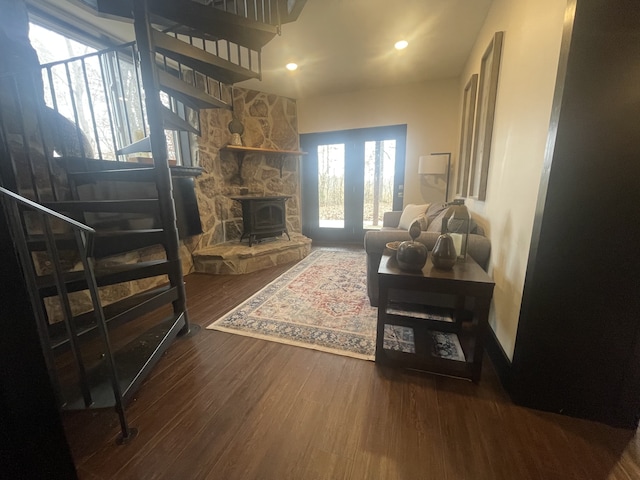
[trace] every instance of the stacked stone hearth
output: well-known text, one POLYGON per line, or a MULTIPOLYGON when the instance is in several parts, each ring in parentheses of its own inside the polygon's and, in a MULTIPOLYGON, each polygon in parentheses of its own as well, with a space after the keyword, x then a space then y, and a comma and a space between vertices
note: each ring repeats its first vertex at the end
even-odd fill
POLYGON ((234 274, 247 273, 304 258, 309 253, 311 241, 301 234, 300 191, 300 161, 305 161, 292 155, 285 158, 280 176, 280 157, 255 153, 246 153, 240 172, 235 154, 222 149, 232 141, 228 126, 234 115, 243 124, 242 142, 244 146, 280 150, 298 150, 297 114, 295 100, 236 87, 233 91, 234 112, 219 110, 203 111, 201 117, 202 135, 198 140, 197 158, 204 172, 197 180, 196 190, 204 234, 189 239, 186 243, 192 253, 195 270, 200 272, 234 274), (286 236, 265 240, 249 248, 247 241, 240 242, 243 224, 241 205, 229 197, 240 195, 253 195, 266 196, 287 195, 291 197, 286 203, 286 222, 291 241, 286 236))

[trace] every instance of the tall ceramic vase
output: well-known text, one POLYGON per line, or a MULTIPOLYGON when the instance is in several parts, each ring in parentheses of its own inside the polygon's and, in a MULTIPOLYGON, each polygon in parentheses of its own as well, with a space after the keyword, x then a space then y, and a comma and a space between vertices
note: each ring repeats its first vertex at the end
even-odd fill
POLYGON ((441 235, 437 238, 432 251, 432 261, 435 267, 441 269, 448 270, 452 269, 456 262, 457 258, 457 253, 453 238, 447 232, 447 223, 446 219, 443 219, 441 235))

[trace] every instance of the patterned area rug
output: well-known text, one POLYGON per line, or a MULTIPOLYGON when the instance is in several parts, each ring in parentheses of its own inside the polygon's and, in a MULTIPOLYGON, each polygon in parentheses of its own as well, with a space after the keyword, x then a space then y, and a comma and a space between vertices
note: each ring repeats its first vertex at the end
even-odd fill
MULTIPOLYGON (((206 328, 369 360, 374 360, 375 350, 377 309, 370 306, 366 290, 366 260, 364 252, 317 250, 230 312, 206 328)), ((413 333, 411 329, 399 329, 395 327, 388 327, 385 332, 385 348, 407 351, 413 351, 413 333)))

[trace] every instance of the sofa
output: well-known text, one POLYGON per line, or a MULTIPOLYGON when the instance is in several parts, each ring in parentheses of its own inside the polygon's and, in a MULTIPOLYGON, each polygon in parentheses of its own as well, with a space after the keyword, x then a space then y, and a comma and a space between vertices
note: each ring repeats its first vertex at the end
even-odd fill
MULTIPOLYGON (((436 240, 441 233, 442 219, 449 207, 444 203, 434 203, 429 205, 407 205, 404 211, 397 211, 385 212, 383 216, 383 227, 379 230, 371 230, 366 233, 364 239, 364 244, 367 260, 367 289, 370 302, 372 306, 378 306, 378 279, 377 272, 381 258, 388 242, 411 240, 408 230, 406 218, 409 208, 413 208, 413 213, 424 210, 424 213, 411 219, 410 223, 416 219, 421 222, 422 232, 416 240, 424 244, 431 253, 436 240)), ((467 248, 467 252, 483 269, 487 270, 491 248, 490 240, 485 236, 482 227, 475 222, 472 216, 467 248)))

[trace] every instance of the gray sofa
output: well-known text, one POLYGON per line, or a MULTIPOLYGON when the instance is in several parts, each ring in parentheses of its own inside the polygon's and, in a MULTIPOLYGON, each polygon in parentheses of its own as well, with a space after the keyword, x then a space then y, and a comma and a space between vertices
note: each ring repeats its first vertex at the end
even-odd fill
MULTIPOLYGON (((407 230, 399 229, 398 224, 402 215, 401 211, 384 212, 383 221, 383 227, 379 230, 372 230, 367 232, 364 239, 364 243, 367 259, 367 288, 371 306, 378 306, 378 281, 377 272, 382 255, 387 242, 411 240, 407 230)), ((467 252, 482 268, 487 269, 491 248, 490 240, 484 236, 484 230, 472 220, 467 252)), ((431 253, 436 240, 440 234, 440 228, 442 224, 442 219, 447 208, 444 203, 430 204, 426 213, 427 223, 427 229, 416 239, 424 244, 431 253)))

